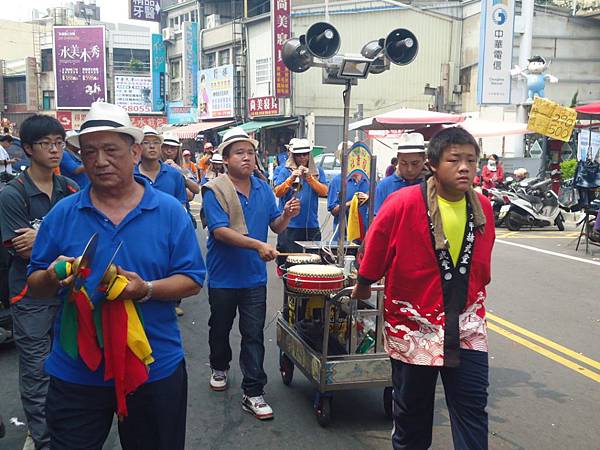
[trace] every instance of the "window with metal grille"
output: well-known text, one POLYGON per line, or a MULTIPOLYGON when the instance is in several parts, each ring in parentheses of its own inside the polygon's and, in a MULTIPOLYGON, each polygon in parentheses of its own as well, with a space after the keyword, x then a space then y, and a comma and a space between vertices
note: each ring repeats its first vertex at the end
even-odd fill
POLYGON ((272 78, 271 77, 271 59, 269 56, 268 58, 258 59, 256 61, 256 84, 266 83, 270 83, 272 78))
POLYGON ((51 110, 55 109, 54 102, 54 91, 43 91, 43 110, 51 110))
POLYGON ((212 52, 210 53, 206 53, 204 58, 204 62, 203 65, 205 69, 212 68, 216 66, 216 52, 212 52))
POLYGON ((23 77, 12 77, 4 79, 4 95, 5 103, 10 104, 25 104, 27 100, 26 97, 26 79, 23 75, 23 77))

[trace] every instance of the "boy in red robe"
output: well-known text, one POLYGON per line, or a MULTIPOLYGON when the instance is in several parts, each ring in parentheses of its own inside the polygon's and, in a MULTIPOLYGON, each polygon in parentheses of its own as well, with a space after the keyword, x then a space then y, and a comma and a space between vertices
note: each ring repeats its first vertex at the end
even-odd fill
POLYGON ((392 438, 394 449, 425 449, 431 446, 435 389, 438 373, 442 378, 451 421, 454 449, 487 449, 488 420, 486 411, 488 379, 487 333, 485 319, 486 286, 490 281, 490 261, 495 236, 493 214, 489 200, 471 189, 480 152, 477 142, 466 130, 456 127, 441 131, 429 142, 428 157, 433 175, 427 182, 403 189, 391 195, 382 207, 367 235, 365 253, 360 266, 358 281, 353 294, 354 298, 365 299, 370 297, 370 285, 385 276, 385 346, 392 364, 394 429, 392 438))

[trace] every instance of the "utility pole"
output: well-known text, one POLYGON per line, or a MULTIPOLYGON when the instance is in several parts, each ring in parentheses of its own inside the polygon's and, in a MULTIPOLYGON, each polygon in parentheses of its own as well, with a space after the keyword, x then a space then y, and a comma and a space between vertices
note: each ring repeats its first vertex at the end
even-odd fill
MULTIPOLYGON (((520 39, 518 65, 523 69, 527 68, 529 58, 531 57, 532 45, 532 34, 534 14, 534 0, 522 0, 521 7, 521 15, 524 26, 524 31, 520 39)), ((517 122, 524 123, 528 123, 528 114, 527 109, 524 103, 528 97, 527 94, 527 80, 520 78, 516 80, 518 84, 517 91, 517 122)), ((524 157, 524 139, 515 139, 514 157, 524 157)))

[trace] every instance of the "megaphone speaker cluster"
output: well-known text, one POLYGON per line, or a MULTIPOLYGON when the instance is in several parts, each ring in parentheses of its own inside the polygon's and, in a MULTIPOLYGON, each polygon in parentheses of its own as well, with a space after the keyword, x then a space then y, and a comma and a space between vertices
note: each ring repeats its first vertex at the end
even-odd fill
POLYGON ((287 40, 284 44, 282 51, 282 58, 285 65, 290 71, 299 73, 304 72, 312 66, 314 57, 322 59, 328 59, 334 56, 339 49, 341 41, 339 33, 334 26, 326 22, 317 22, 308 29, 305 35, 301 35, 300 38, 294 38, 287 40))
MULTIPOLYGON (((282 51, 283 62, 290 71, 301 73, 314 66, 325 67, 321 64, 315 64, 314 58, 329 60, 336 56, 341 44, 340 34, 334 26, 326 22, 317 22, 309 27, 306 33, 298 38, 288 39, 284 44, 282 51)), ((369 65, 368 72, 375 74, 381 73, 389 69, 390 62, 399 65, 406 65, 413 61, 418 52, 418 41, 413 33, 403 28, 398 28, 389 33, 387 37, 372 41, 364 45, 361 51, 362 56, 370 61, 366 61, 369 65)))

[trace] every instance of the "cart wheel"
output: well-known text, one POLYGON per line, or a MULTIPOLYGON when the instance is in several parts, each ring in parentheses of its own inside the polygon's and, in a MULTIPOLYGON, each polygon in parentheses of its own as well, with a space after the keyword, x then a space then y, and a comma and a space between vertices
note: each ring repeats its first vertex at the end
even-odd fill
POLYGON ((323 395, 317 392, 317 397, 315 401, 315 412, 318 424, 323 427, 327 427, 331 423, 332 407, 332 397, 323 395))
POLYGON ((392 406, 393 402, 392 391, 392 387, 387 387, 384 389, 383 396, 383 403, 385 414, 385 416, 389 419, 393 418, 392 417, 392 406))
POLYGON ((282 352, 280 354, 280 370, 283 383, 287 386, 291 384, 293 377, 294 369, 294 365, 290 358, 282 352))

